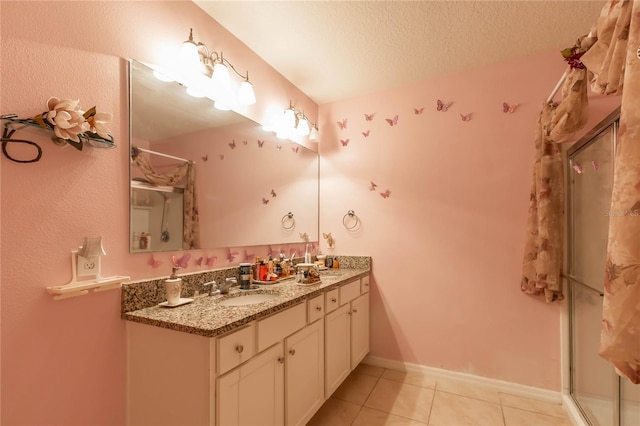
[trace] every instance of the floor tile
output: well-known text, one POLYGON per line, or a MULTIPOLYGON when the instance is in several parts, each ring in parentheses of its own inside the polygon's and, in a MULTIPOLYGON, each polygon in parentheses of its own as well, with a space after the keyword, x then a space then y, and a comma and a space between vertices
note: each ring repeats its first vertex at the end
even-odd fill
POLYGON ((506 426, 571 426, 572 424, 568 417, 562 417, 562 418, 524 410, 519 409, 506 406, 503 406, 504 417, 506 426))
POLYGON ((498 391, 490 387, 459 380, 451 379, 438 379, 437 381, 436 390, 477 399, 498 404, 500 403, 500 397, 498 391))
POLYGON ((517 396, 504 393, 500 393, 500 401, 504 407, 506 406, 553 416, 560 417, 565 417, 567 416, 566 412, 561 403, 555 403, 527 398, 517 396))
POLYGON ((502 413, 500 405, 480 400, 439 391, 436 390, 428 425, 439 426, 449 425, 454 426, 472 425, 477 426, 483 425, 492 426, 504 425, 502 413))
POLYGON ((407 418, 364 407, 363 406, 352 425, 355 426, 417 426, 427 425, 425 423, 420 422, 407 418))
POLYGON ((429 416, 434 390, 391 380, 380 378, 366 402, 364 406, 377 410, 412 419, 420 422, 427 423, 429 416))
POLYGON ((383 378, 396 381, 432 389, 436 388, 436 378, 423 373, 417 372, 410 372, 385 369, 382 375, 383 378))
POLYGON ((331 398, 329 398, 307 424, 307 426, 348 426, 352 424, 361 408, 361 406, 344 401, 331 398))
POLYGON ((365 374, 370 375, 375 377, 379 377, 383 374, 384 368, 370 365, 362 363, 360 363, 354 370, 354 372, 361 374, 365 374))
POLYGON ((332 397, 338 399, 360 405, 363 405, 379 379, 369 375, 352 372, 344 381, 333 394, 332 397))

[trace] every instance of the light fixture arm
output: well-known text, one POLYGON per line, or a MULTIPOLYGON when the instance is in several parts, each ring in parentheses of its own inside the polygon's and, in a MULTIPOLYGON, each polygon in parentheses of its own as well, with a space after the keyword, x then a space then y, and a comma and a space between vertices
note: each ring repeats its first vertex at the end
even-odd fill
POLYGON ((223 51, 219 55, 216 51, 212 51, 209 55, 207 48, 207 58, 213 67, 216 63, 220 63, 227 66, 232 69, 237 76, 245 81, 249 82, 249 74, 247 70, 246 74, 241 74, 227 59, 223 57, 223 51))

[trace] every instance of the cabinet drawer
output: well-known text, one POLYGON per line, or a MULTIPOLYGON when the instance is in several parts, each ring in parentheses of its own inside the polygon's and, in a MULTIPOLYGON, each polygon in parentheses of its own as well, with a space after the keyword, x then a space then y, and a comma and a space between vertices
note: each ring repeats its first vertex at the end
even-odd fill
POLYGON ((361 294, 367 293, 369 292, 370 282, 370 277, 367 275, 366 277, 362 277, 361 280, 361 294))
POLYGON ((332 311, 336 309, 339 305, 339 287, 334 289, 326 292, 325 295, 325 309, 327 313, 332 311))
POLYGON ((256 353, 255 348, 255 325, 252 323, 241 329, 218 338, 217 343, 218 374, 222 374, 249 359, 256 353))
POLYGON ((308 323, 310 324, 323 317, 325 312, 324 305, 324 293, 313 298, 308 300, 308 306, 307 304, 308 314, 307 312, 308 323))
POLYGON ((351 282, 340 287, 339 286, 340 298, 339 296, 340 305, 343 305, 351 301, 360 296, 360 279, 355 281, 351 282))
POLYGON ((301 303, 284 311, 271 316, 263 320, 258 321, 258 352, 264 350, 278 341, 283 339, 306 325, 306 303, 301 303))

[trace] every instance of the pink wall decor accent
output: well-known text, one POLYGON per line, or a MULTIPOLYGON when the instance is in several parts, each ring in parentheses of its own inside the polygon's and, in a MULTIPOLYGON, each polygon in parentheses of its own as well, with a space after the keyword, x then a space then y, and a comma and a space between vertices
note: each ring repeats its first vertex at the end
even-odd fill
MULTIPOLYGON (((42 112, 50 95, 81 100, 115 116, 109 125, 118 148, 107 150, 87 148, 81 152, 69 146, 56 146, 49 140, 50 132, 20 130, 17 134, 36 140, 44 150, 40 162, 22 166, 2 158, 1 180, 2 212, 1 328, 2 344, 2 425, 125 425, 125 328, 120 316, 120 291, 110 291, 54 302, 44 288, 70 281, 70 251, 81 245, 84 236, 101 235, 107 255, 102 260, 103 276, 128 275, 135 279, 169 276, 173 255, 182 256, 183 252, 129 254, 129 183, 127 58, 158 64, 177 51, 191 27, 208 46, 220 50, 237 66, 250 71, 258 103, 238 112, 261 123, 271 103, 286 106, 291 99, 311 116, 317 116, 317 105, 190 1, 149 2, 32 2, 2 2, 1 29, 2 98, 1 112, 30 118, 42 112)), ((223 249, 206 253, 224 260, 223 249)), ((183 272, 199 270, 192 260, 183 272)), ((261 256, 267 247, 251 247, 261 256)))
MULTIPOLYGON (((321 106, 321 229, 331 229, 337 245, 332 249, 322 240, 322 252, 372 256, 373 284, 371 295, 371 355, 560 391, 560 305, 548 305, 520 293, 520 277, 528 204, 535 123, 542 103, 566 66, 557 52, 549 52, 502 64, 491 66, 341 102, 321 106), (360 222, 358 232, 347 231, 340 221, 349 208, 357 212, 360 222), (503 114, 503 99, 519 99, 517 114, 503 114), (375 111, 380 117, 402 116, 392 128, 386 120, 370 119, 362 111, 375 111), (433 98, 435 107, 414 115, 414 106, 433 98), (390 188, 390 198, 372 197, 371 189, 382 192, 390 188), (340 130, 332 123, 348 118, 349 128, 340 130), (348 149, 342 149, 337 138, 352 138, 348 149), (474 111, 472 120, 464 123, 459 116, 474 111), (435 101, 440 92, 456 102, 435 101), (370 130, 370 137, 362 138, 361 132, 370 130)), ((591 127, 618 106, 619 100, 591 97, 591 127)))

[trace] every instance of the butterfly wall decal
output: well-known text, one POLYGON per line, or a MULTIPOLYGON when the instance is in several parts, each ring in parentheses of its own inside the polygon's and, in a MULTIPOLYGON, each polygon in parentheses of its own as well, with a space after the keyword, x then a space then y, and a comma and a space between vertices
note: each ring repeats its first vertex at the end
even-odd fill
POLYGON ((263 204, 267 205, 268 204, 270 200, 263 197, 262 200, 263 204))
POLYGON ((581 174, 583 173, 583 167, 579 164, 577 163, 573 165, 572 168, 576 173, 581 174))
POLYGON ((172 256, 172 262, 174 267, 188 268, 188 263, 191 257, 191 254, 187 253, 179 257, 175 256, 172 256))
POLYGON ((300 238, 305 242, 307 242, 309 241, 309 237, 307 233, 306 232, 304 233, 299 233, 300 238))
POLYGON ((503 112, 506 113, 513 113, 519 105, 520 104, 514 104, 510 105, 506 102, 503 102, 503 112))
POLYGON ((247 140, 243 140, 243 145, 247 145, 248 143, 248 141, 247 140))
POLYGON ((270 193, 272 197, 276 197, 277 195, 274 189, 272 189, 270 193))
POLYGON ((282 148, 282 145, 278 144, 277 143, 276 148, 279 152, 282 148))
POLYGON ((390 190, 386 189, 388 190, 385 190, 385 192, 381 192, 380 195, 384 198, 389 198, 390 194, 391 194, 390 190))
POLYGON ((465 114, 467 115, 460 114, 461 120, 464 122, 470 121, 471 119, 472 113, 465 114))
POLYGON ((375 115, 375 113, 370 114, 366 114, 365 112, 364 117, 365 115, 365 120, 368 121, 372 121, 375 115))
POLYGON ((349 138, 345 139, 340 139, 341 144, 345 147, 349 144, 350 140, 349 138))
POLYGON ((227 248, 227 253, 226 257, 229 262, 233 262, 236 257, 237 257, 239 253, 236 251, 231 251, 231 249, 229 248, 227 248))
POLYGON ((152 254, 149 259, 148 263, 152 268, 156 268, 163 264, 163 262, 159 260, 155 259, 154 255, 152 254))
POLYGON ((206 265, 209 267, 213 267, 214 264, 217 259, 217 256, 210 256, 212 257, 207 256, 206 259, 206 265))
POLYGON ((599 168, 599 163, 596 161, 592 161, 591 163, 594 171, 597 171, 599 168))
POLYGON ((276 253, 274 249, 271 245, 268 245, 267 256, 274 257, 275 253, 276 253))
POLYGON ((299 149, 299 144, 298 146, 292 147, 292 151, 295 153, 298 153, 299 149))
POLYGON ((364 137, 368 137, 370 133, 370 130, 368 130, 364 132, 361 132, 364 137))
POLYGON ((219 155, 219 159, 222 160, 224 160, 224 155, 219 155))
POLYGON ((258 147, 261 148, 263 147, 265 141, 264 140, 260 141, 262 140, 257 140, 258 147))
POLYGON ((247 262, 251 261, 255 259, 255 254, 250 253, 249 254, 245 248, 244 253, 244 261, 247 262))
POLYGON ((340 130, 343 130, 347 128, 347 118, 342 119, 344 120, 338 121, 336 122, 340 130))
POLYGON ((438 98, 436 107, 437 111, 445 112, 452 106, 453 102, 448 102, 446 103, 439 99, 438 98))
POLYGON ((377 184, 372 181, 370 181, 370 183, 369 190, 371 191, 375 191, 378 186, 377 184))
POLYGON ((385 119, 386 122, 391 126, 393 126, 397 125, 398 121, 399 115, 395 115, 393 118, 389 119, 385 119))
POLYGON ((334 240, 331 233, 323 233, 323 237, 327 242, 327 243, 330 248, 333 247, 334 243, 334 240))
POLYGON ((232 142, 227 145, 229 145, 231 149, 235 149, 236 145, 236 143, 234 139, 232 142))
POLYGON ((424 107, 420 107, 422 108, 414 108, 414 114, 419 115, 423 113, 424 107))
POLYGON ((195 261, 195 265, 197 266, 201 266, 204 259, 204 256, 202 256, 198 258, 195 261))
POLYGON ((204 162, 208 161, 208 154, 204 155, 206 156, 201 157, 204 162))

